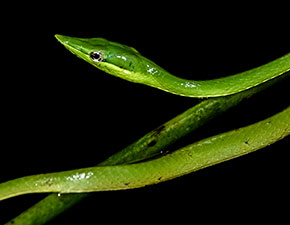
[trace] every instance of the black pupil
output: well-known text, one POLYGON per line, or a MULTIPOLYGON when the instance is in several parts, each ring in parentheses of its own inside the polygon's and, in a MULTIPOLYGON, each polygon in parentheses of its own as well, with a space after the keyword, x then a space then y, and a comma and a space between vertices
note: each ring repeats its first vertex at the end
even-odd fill
POLYGON ((93 51, 90 55, 92 59, 97 61, 101 59, 101 57, 100 53, 94 52, 93 51))

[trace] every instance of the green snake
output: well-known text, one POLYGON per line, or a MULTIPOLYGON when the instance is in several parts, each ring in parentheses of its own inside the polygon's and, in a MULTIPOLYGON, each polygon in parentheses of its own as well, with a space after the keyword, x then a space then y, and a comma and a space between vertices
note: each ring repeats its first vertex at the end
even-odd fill
MULTIPOLYGON (((205 167, 258 150, 281 139, 290 134, 290 106, 281 112, 267 119, 248 126, 211 137, 192 144, 164 156, 144 162, 125 165, 111 165, 138 161, 153 156, 156 152, 140 156, 141 150, 137 151, 138 157, 130 155, 134 148, 128 148, 125 152, 126 157, 114 156, 100 166, 61 172, 28 176, 5 182, 0 185, 0 200, 23 194, 44 192, 77 193, 135 188, 157 183, 190 173, 205 167)), ((197 123, 201 120, 204 110, 212 110, 212 113, 218 113, 238 103, 242 99, 251 95, 283 76, 288 76, 290 68, 290 53, 267 64, 251 70, 227 77, 212 80, 202 81, 187 80, 176 77, 143 56, 134 48, 100 38, 85 39, 56 35, 57 39, 69 50, 77 56, 109 74, 122 78, 129 81, 143 84, 175 94, 190 97, 219 97, 205 100, 191 111, 165 125, 160 127, 140 141, 137 146, 146 146, 152 148, 158 145, 162 146, 162 132, 166 136, 176 128, 176 121, 190 121, 185 119, 193 115, 197 118, 192 124, 197 123)), ((171 135, 174 139, 179 139, 178 132, 171 135)), ((186 127, 181 124, 181 128, 186 127)))
POLYGON ((173 75, 143 56, 136 49, 115 42, 111 42, 101 38, 82 39, 56 35, 56 38, 69 50, 77 56, 93 65, 99 69, 107 73, 132 82, 144 84, 156 88, 175 94, 190 97, 213 97, 230 95, 256 86, 276 77, 289 70, 289 54, 273 62, 249 71, 213 80, 199 81, 188 80, 179 78, 173 75))

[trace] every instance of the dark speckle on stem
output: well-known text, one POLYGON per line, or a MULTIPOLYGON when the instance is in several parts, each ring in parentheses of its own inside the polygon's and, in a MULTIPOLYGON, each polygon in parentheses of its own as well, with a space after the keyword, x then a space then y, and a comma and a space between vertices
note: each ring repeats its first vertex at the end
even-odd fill
POLYGON ((49 179, 44 183, 50 187, 51 186, 52 186, 53 183, 51 179, 49 179))
POLYGON ((156 145, 157 141, 154 139, 148 143, 148 147, 154 147, 152 146, 156 145))
POLYGON ((152 134, 152 139, 148 144, 147 146, 150 147, 152 147, 156 145, 157 143, 158 137, 159 139, 160 134, 165 128, 165 126, 163 125, 159 127, 154 130, 152 134))
POLYGON ((156 136, 160 135, 160 134, 165 128, 165 126, 163 125, 159 127, 154 130, 154 135, 156 136))

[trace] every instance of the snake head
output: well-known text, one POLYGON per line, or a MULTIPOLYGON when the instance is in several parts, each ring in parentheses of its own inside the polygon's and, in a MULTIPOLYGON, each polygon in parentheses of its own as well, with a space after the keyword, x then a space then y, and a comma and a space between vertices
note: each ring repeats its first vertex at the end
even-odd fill
POLYGON ((151 85, 152 79, 142 73, 142 68, 148 67, 148 59, 144 58, 137 50, 131 47, 114 42, 112 42, 102 38, 79 38, 60 35, 55 35, 58 41, 64 45, 67 49, 80 58, 84 60, 93 65, 99 69, 107 73, 121 78, 129 81, 139 83, 151 85))

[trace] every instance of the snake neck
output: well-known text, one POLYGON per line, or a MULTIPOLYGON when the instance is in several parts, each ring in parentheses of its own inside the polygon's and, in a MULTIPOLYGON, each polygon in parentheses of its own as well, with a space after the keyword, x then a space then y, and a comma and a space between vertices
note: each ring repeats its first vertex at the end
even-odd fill
POLYGON ((154 63, 145 63, 147 64, 143 65, 143 69, 142 73, 147 75, 145 76, 149 78, 150 78, 146 84, 155 88, 157 88, 170 93, 178 95, 192 97, 196 97, 199 95, 203 96, 202 90, 200 90, 200 85, 201 81, 197 81, 189 80, 177 77, 173 75, 159 66, 154 63))
POLYGON ((145 58, 141 59, 138 68, 142 68, 136 73, 134 72, 138 80, 137 82, 151 86, 173 94, 190 97, 195 97, 199 98, 224 96, 234 94, 248 89, 254 87, 267 81, 275 78, 290 70, 289 68, 290 58, 290 53, 276 60, 262 66, 246 71, 237 74, 210 80, 191 80, 183 79, 173 75, 151 61, 145 58))

